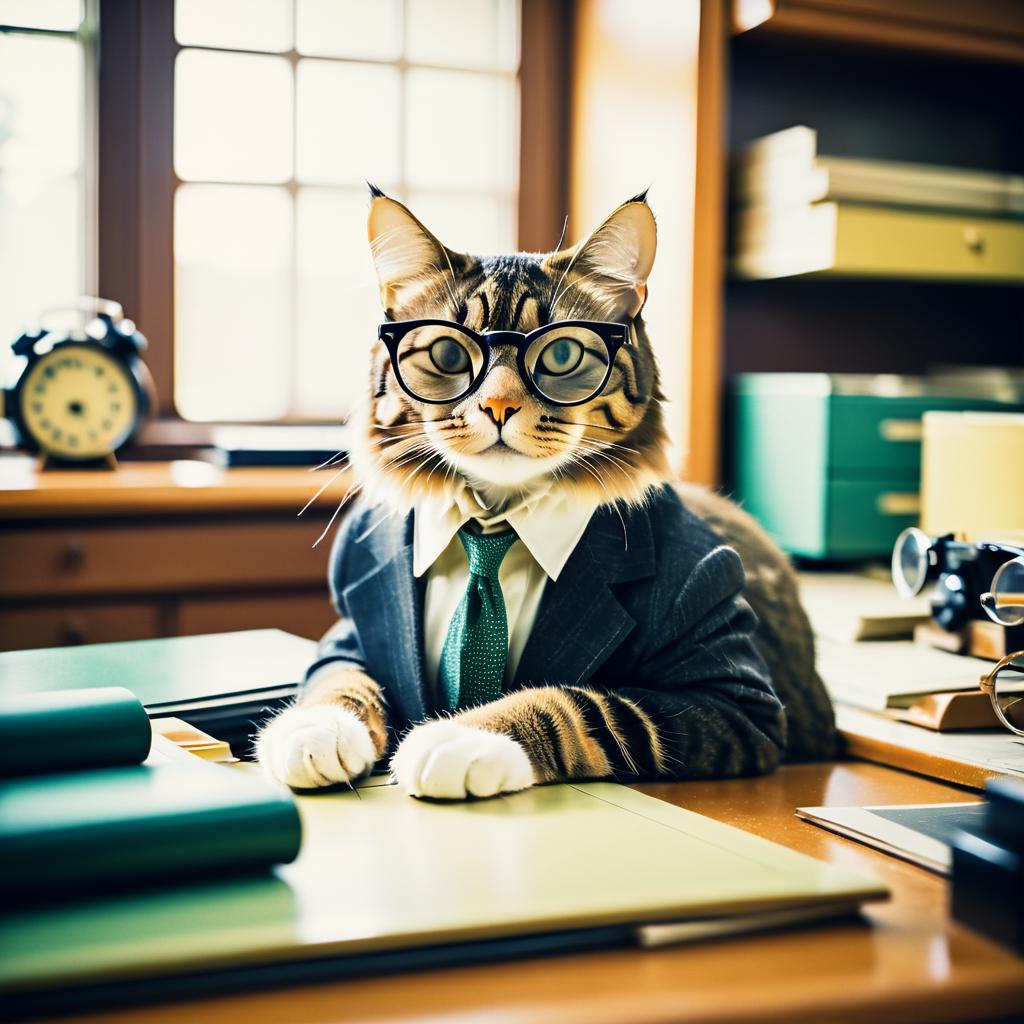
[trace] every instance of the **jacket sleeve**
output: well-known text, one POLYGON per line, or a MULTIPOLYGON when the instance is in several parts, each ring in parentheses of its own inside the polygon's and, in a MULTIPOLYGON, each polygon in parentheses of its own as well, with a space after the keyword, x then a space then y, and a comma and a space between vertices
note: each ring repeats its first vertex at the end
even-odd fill
POLYGON ((348 543, 353 530, 357 528, 360 517, 354 512, 350 512, 343 520, 333 543, 329 560, 328 577, 332 604, 339 616, 338 621, 330 627, 318 643, 316 658, 306 672, 305 678, 308 683, 314 674, 327 665, 344 666, 366 672, 366 664, 354 623, 344 612, 342 593, 348 581, 348 543))
POLYGON ((581 685, 520 688, 488 704, 458 714, 457 721, 511 736, 524 748, 539 782, 611 776, 621 781, 718 778, 769 772, 778 764, 785 741, 784 709, 771 688, 766 668, 751 639, 757 621, 740 594, 744 583, 743 567, 736 552, 720 544, 703 557, 672 597, 659 592, 659 580, 642 603, 655 611, 646 618, 648 639, 624 679, 621 668, 581 685))
POLYGON ((609 679, 610 693, 632 702, 644 712, 657 732, 662 762, 657 772, 630 772, 625 764, 616 765, 616 776, 669 774, 676 778, 717 778, 770 772, 778 763, 785 745, 785 717, 783 707, 772 689, 766 665, 752 642, 757 618, 741 595, 745 580, 741 559, 734 550, 722 545, 706 554, 692 571, 654 634, 656 638, 639 667, 637 685, 623 686, 609 679))

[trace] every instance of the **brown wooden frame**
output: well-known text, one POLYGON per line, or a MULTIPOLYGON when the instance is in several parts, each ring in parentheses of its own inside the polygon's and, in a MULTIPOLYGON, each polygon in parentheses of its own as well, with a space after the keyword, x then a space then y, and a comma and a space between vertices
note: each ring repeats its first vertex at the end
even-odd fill
MULTIPOLYGON (((174 319, 173 198, 176 181, 173 168, 173 74, 175 53, 173 0, 100 0, 99 163, 99 291, 120 301, 127 314, 142 324, 151 344, 146 357, 158 390, 157 414, 164 419, 179 420, 174 404, 174 319)), ((568 45, 572 7, 570 0, 521 0, 521 110, 532 113, 521 121, 518 234, 520 248, 547 249, 554 245, 567 208, 568 45)))

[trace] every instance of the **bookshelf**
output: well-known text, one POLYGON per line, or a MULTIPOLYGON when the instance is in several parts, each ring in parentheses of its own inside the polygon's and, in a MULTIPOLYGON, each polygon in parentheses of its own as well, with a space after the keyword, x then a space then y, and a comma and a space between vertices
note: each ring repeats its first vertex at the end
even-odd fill
MULTIPOLYGON (((1024 134, 1019 130, 1024 82, 1024 5, 998 1, 961 5, 895 0, 820 0, 792 3, 778 1, 771 18, 726 40, 724 147, 732 155, 763 135, 803 123, 817 130, 819 153, 858 160, 885 160, 1024 175, 1024 134)), ((919 373, 931 364, 1024 366, 1024 289, 1011 278, 1024 278, 1024 260, 1012 251, 1004 275, 946 271, 937 277, 930 272, 935 253, 923 252, 920 265, 860 262, 853 273, 819 273, 752 281, 723 270, 720 397, 735 374, 754 371, 919 373)), ((724 433, 717 464, 727 483, 728 430, 720 418, 724 433)), ((733 23, 742 22, 744 3, 733 4, 733 23)), ((993 233, 1009 223, 988 221, 993 233)))

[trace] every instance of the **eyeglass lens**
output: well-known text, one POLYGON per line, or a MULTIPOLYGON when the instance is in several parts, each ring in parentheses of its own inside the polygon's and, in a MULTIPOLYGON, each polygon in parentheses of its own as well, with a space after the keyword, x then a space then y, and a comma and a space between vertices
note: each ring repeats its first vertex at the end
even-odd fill
POLYGON ((1024 623, 1024 558, 1016 558, 1003 564, 994 575, 989 593, 983 596, 984 607, 992 619, 1006 626, 1015 626, 1024 623))
MULTIPOLYGON (((434 402, 453 401, 465 394, 479 375, 486 361, 483 349, 473 337, 452 325, 429 325, 412 329, 404 335, 397 348, 398 373, 407 389, 424 400, 434 402)), ((608 372, 608 350, 601 336, 587 328, 571 326, 544 334, 531 343, 524 356, 526 372, 539 392, 553 402, 567 404, 581 402, 597 394, 603 385, 608 372)))
POLYGON ((401 340, 397 349, 397 371, 408 390, 426 401, 442 402, 455 400, 468 391, 484 366, 485 354, 475 339, 450 325, 427 325, 411 329, 401 340))
POLYGON ((932 538, 916 527, 909 527, 902 532, 895 543, 892 558, 892 578, 898 592, 905 597, 915 596, 922 590, 927 579, 929 564, 929 552, 934 542, 932 538))
POLYGON ((1024 653, 1009 661, 995 676, 994 699, 1006 724, 1024 736, 1024 653))

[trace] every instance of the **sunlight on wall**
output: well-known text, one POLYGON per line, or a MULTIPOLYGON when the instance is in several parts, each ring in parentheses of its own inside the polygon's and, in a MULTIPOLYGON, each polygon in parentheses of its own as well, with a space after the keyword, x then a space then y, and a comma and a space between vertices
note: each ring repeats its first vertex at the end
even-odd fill
POLYGON ((658 253, 649 284, 649 298, 644 315, 659 362, 668 404, 664 411, 673 446, 673 464, 681 464, 688 440, 688 387, 692 301, 692 258, 696 147, 696 107, 699 4, 695 2, 593 0, 580 6, 576 29, 577 59, 574 75, 574 132, 571 153, 570 239, 577 240, 598 225, 617 205, 650 185, 649 200, 658 222, 658 253))

